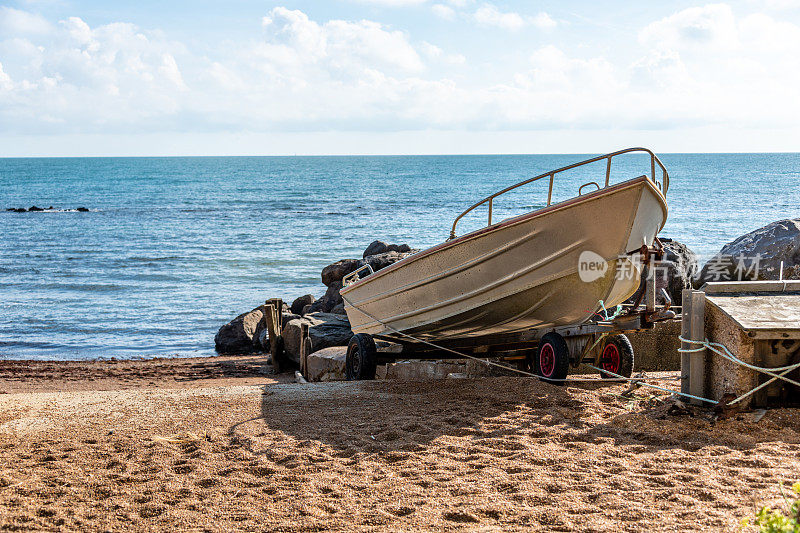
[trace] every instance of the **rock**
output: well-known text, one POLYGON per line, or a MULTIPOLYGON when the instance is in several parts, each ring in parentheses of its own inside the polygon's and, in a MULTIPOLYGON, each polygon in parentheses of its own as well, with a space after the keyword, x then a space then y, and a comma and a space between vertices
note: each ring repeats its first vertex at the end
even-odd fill
POLYGON ((358 268, 363 265, 363 261, 356 259, 343 259, 327 266, 323 269, 321 274, 323 285, 328 286, 336 282, 341 282, 342 278, 347 274, 354 271, 358 268))
POLYGON ((387 251, 394 251, 400 253, 406 253, 414 251, 416 251, 411 249, 411 248, 408 244, 404 244, 398 245, 392 244, 387 247, 387 251))
POLYGON ((398 245, 396 244, 388 244, 382 241, 376 240, 369 244, 362 255, 363 260, 372 255, 378 255, 392 251, 400 253, 406 253, 412 250, 409 245, 405 244, 398 245))
POLYGON ((307 304, 309 305, 304 306, 301 313, 301 316, 309 313, 310 311, 311 313, 311 308, 313 304, 307 304))
POLYGON ((339 282, 348 274, 367 264, 371 266, 374 272, 405 258, 412 253, 419 251, 411 249, 407 244, 397 245, 387 245, 380 241, 375 241, 367 247, 363 259, 342 259, 325 267, 322 271, 321 275, 323 284, 329 287, 332 283, 339 282))
POLYGON ((695 285, 699 286, 708 281, 755 280, 776 280, 780 278, 780 262, 784 262, 784 279, 800 279, 800 219, 787 219, 772 223, 742 236, 727 244, 711 259, 705 264, 695 285))
MULTIPOLYGON (((682 290, 692 286, 692 281, 695 277, 698 269, 696 254, 684 244, 668 238, 661 238, 664 248, 664 256, 661 262, 657 263, 655 273, 657 300, 657 304, 663 304, 664 300, 661 294, 661 288, 665 289, 676 306, 681 304, 682 290)), ((627 301, 632 304, 639 296, 640 292, 644 290, 647 272, 643 270, 640 286, 636 293, 627 301)))
POLYGON ((314 303, 315 299, 313 295, 307 294, 296 299, 292 302, 290 309, 292 313, 302 315, 305 306, 310 305, 314 303))
POLYGON ((345 306, 344 307, 344 302, 342 301, 333 308, 330 312, 334 314, 337 314, 346 315, 345 306))
POLYGON ((82 207, 78 207, 77 210, 79 212, 89 212, 90 210, 88 208, 82 207))
POLYGON ((341 281, 332 282, 328 287, 325 294, 311 305, 309 312, 314 313, 319 312, 330 313, 339 304, 343 302, 342 298, 339 292, 342 287, 341 281))
POLYGON ((309 354, 306 361, 307 377, 309 381, 337 381, 346 379, 345 366, 347 346, 333 346, 309 354))
POLYGON ((36 206, 32 206, 27 210, 30 212, 39 212, 44 211, 44 209, 36 206))
POLYGON ((260 307, 238 316, 230 322, 222 326, 214 338, 215 346, 216 350, 220 353, 251 353, 259 341, 259 335, 263 327, 263 313, 260 307))
POLYGON ((388 250, 388 245, 384 242, 379 240, 375 240, 367 246, 363 253, 362 258, 365 258, 371 255, 374 255, 384 253, 388 250))
POLYGON ((412 254, 410 253, 402 253, 395 251, 389 251, 384 253, 372 255, 365 258, 362 262, 370 265, 374 271, 380 270, 390 265, 399 261, 412 254))
POLYGON ((283 328, 288 322, 289 321, 298 318, 302 315, 291 313, 292 312, 283 311, 282 314, 282 319, 281 328, 283 328))
POLYGON ((327 313, 311 313, 299 318, 291 320, 284 326, 282 334, 284 339, 284 346, 288 357, 298 364, 300 359, 301 324, 305 323, 309 325, 309 333, 312 343, 312 349, 316 351, 333 346, 346 346, 353 334, 350 328, 350 324, 346 317, 339 315, 327 313))

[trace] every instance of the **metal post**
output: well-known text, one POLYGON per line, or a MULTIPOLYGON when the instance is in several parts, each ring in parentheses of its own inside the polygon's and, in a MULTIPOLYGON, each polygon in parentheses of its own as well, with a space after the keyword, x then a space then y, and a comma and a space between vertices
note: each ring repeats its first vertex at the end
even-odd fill
MULTIPOLYGON (((692 289, 682 289, 682 296, 681 337, 687 339, 691 338, 691 332, 692 300, 691 296, 693 291, 692 289)), ((685 394, 689 394, 690 359, 690 354, 686 353, 681 353, 681 392, 685 394)), ((693 347, 691 343, 685 342, 681 342, 681 349, 690 349, 693 347)))
POLYGON ((551 206, 553 188, 554 178, 554 173, 550 173, 549 187, 547 205, 547 206, 551 206))
POLYGON ((608 187, 610 182, 611 164, 611 159, 613 159, 609 156, 607 160, 606 176, 605 183, 605 187, 608 187))
POLYGON ((655 174, 655 155, 651 153, 651 175, 653 183, 656 183, 655 174))
POLYGON ((645 302, 646 310, 649 314, 655 312, 656 308, 656 281, 655 276, 657 271, 655 264, 654 257, 650 254, 650 259, 647 263, 647 274, 645 282, 645 302))
MULTIPOLYGON (((682 336, 687 339, 701 341, 705 338, 704 324, 705 310, 705 292, 685 288, 682 293, 682 336)), ((683 353, 681 359, 681 391, 692 395, 701 397, 705 396, 705 369, 706 349, 690 353, 683 353)), ((682 349, 693 349, 702 348, 699 344, 682 342, 682 349)), ((700 404, 699 400, 690 400, 695 404, 700 404)))
POLYGON ((490 199, 489 201, 488 212, 488 225, 491 226, 492 224, 493 201, 493 199, 490 199))

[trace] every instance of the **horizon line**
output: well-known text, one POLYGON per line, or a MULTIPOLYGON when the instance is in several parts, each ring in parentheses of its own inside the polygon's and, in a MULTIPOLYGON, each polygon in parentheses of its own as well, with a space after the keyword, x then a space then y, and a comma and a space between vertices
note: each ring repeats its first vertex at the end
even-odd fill
MULTIPOLYGON (((521 152, 491 153, 384 153, 380 154, 366 153, 338 154, 334 153, 322 154, 257 154, 201 155, 66 155, 0 155, 0 159, 73 159, 90 158, 94 159, 111 158, 231 158, 237 157, 260 158, 275 158, 294 157, 301 158, 324 157, 435 157, 494 156, 533 156, 562 155, 591 155, 602 154, 607 152, 521 152)), ((689 152, 678 151, 674 152, 663 152, 654 150, 654 153, 664 155, 745 155, 768 154, 800 154, 800 151, 723 151, 689 152)))

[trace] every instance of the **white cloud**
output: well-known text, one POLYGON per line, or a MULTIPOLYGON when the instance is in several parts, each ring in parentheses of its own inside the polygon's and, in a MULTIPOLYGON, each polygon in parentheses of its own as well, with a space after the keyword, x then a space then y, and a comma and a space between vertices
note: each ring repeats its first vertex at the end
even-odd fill
MULTIPOLYGON (((680 124, 732 124, 756 128, 799 123, 800 105, 795 95, 800 79, 796 63, 800 53, 800 26, 762 14, 739 16, 722 3, 683 10, 646 25, 630 44, 631 60, 604 57, 600 51, 588 54, 547 44, 534 49, 524 64, 507 63, 495 71, 470 65, 464 55, 433 42, 417 41, 402 29, 368 20, 315 20, 302 11, 276 7, 262 17, 262 37, 257 41, 227 41, 219 53, 195 52, 161 34, 124 23, 91 26, 77 16, 54 22, 3 9, 4 34, 0 38, 0 133, 49 132, 278 131, 460 129, 477 130, 631 128, 665 129, 680 124)), ((492 8, 490 19, 508 29, 552 26, 556 22, 547 15, 502 18, 507 14, 492 8)), ((461 14, 472 17, 474 6, 461 14)))
POLYGON ((557 24, 555 20, 551 18, 546 12, 541 12, 536 15, 529 18, 531 24, 542 29, 551 28, 555 27, 557 24))
POLYGON ((510 30, 518 30, 525 26, 525 20, 520 14, 513 12, 501 12, 494 6, 490 4, 485 4, 477 9, 474 14, 474 18, 478 23, 510 30))
POLYGON ((270 60, 289 61, 293 65, 323 62, 333 69, 360 70, 365 64, 372 67, 397 68, 406 71, 420 71, 423 67, 420 57, 403 32, 389 29, 378 23, 364 20, 356 22, 333 20, 322 25, 310 20, 304 13, 280 7, 274 9, 263 20, 268 46, 262 50, 270 60))
POLYGON ((3 67, 1 62, 0 64, 0 89, 5 90, 10 90, 12 87, 12 83, 10 77, 4 72, 3 67))
POLYGON ((737 39, 736 22, 730 6, 723 4, 712 4, 705 6, 686 9, 647 26, 640 33, 640 40, 645 44, 664 49, 670 49, 675 48, 684 49, 701 47, 705 49, 713 48, 720 49, 729 48, 736 45, 737 39))
POLYGON ((39 15, 5 6, 0 6, 0 37, 11 35, 30 35, 45 34, 51 30, 51 26, 49 22, 39 15))
POLYGON ((451 20, 455 19, 456 14, 455 10, 451 7, 443 4, 435 4, 432 6, 432 10, 435 15, 439 17, 447 20, 451 20))
POLYGON ((547 13, 541 12, 534 16, 524 16, 515 12, 501 12, 493 4, 484 4, 474 12, 473 17, 475 21, 482 25, 493 26, 512 31, 517 31, 529 25, 543 29, 553 28, 558 24, 547 13))

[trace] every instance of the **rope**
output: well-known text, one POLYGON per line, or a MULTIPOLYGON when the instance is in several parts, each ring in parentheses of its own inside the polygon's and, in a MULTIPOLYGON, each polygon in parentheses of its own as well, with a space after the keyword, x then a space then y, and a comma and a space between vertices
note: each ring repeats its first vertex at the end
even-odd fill
POLYGON ((679 340, 688 344, 698 344, 702 346, 695 348, 679 348, 678 353, 696 353, 707 349, 719 355, 725 359, 749 369, 771 376, 771 379, 761 384, 728 403, 727 405, 732 405, 746 398, 777 380, 780 379, 796 386, 800 387, 800 383, 785 376, 796 369, 800 368, 800 363, 779 367, 770 368, 753 365, 742 360, 732 354, 727 347, 719 343, 711 342, 707 339, 701 340, 692 340, 686 339, 679 335, 679 340))
MULTIPOLYGON (((641 382, 640 385, 652 388, 677 395, 686 397, 714 404, 718 404, 718 402, 713 400, 708 399, 677 391, 650 384, 645 382, 641 382)), ((621 379, 628 379, 623 376, 614 373, 607 370, 601 369, 593 365, 587 364, 589 367, 611 375, 616 376, 621 379)), ((639 381, 632 378, 628 381, 639 381)))

